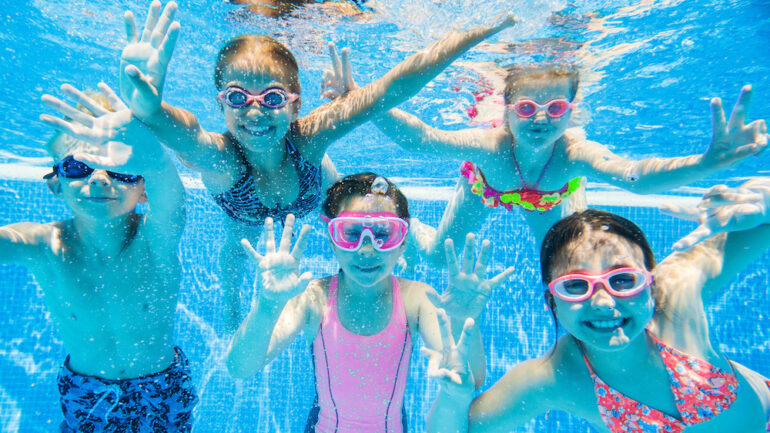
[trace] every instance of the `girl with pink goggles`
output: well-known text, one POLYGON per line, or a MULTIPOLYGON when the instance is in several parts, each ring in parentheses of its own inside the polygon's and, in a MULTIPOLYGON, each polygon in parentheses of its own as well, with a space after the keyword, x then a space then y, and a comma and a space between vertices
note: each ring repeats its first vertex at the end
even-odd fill
POLYGON ((335 245, 343 250, 354 251, 360 248, 365 238, 368 237, 374 249, 380 251, 386 251, 391 250, 401 245, 408 231, 408 222, 391 213, 385 212, 362 213, 345 211, 332 219, 322 215, 322 219, 327 222, 330 238, 335 245))

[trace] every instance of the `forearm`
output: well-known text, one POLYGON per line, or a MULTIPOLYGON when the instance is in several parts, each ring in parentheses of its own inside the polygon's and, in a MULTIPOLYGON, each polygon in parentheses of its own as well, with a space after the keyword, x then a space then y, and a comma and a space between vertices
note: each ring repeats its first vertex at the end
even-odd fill
POLYGON ((329 143, 352 128, 378 114, 393 108, 415 94, 460 55, 485 38, 494 34, 511 25, 513 21, 507 21, 500 25, 475 29, 465 32, 453 32, 431 45, 411 56, 393 68, 381 78, 366 86, 357 88, 337 99, 316 109, 299 122, 299 133, 305 136, 314 136, 320 132, 325 131, 323 142, 329 143))
POLYGON ((394 108, 373 118, 373 123, 386 135, 404 150, 445 157, 449 156, 466 160, 475 160, 474 150, 477 154, 481 147, 478 143, 479 131, 474 129, 457 131, 444 131, 431 127, 415 116, 399 109, 394 108))
POLYGON ((469 418, 468 415, 473 396, 472 391, 466 395, 458 395, 447 393, 442 386, 430 410, 427 421, 427 433, 467 433, 469 428, 468 422, 469 418))
POLYGON ((692 155, 686 157, 664 158, 650 158, 638 161, 633 161, 623 174, 623 181, 627 189, 637 193, 646 194, 655 193, 668 190, 691 183, 706 177, 717 171, 703 164, 703 155, 692 155))
POLYGON ((171 158, 163 149, 158 146, 157 161, 156 166, 142 174, 145 179, 145 189, 149 206, 149 212, 153 224, 166 231, 171 227, 176 227, 180 232, 184 227, 186 220, 186 198, 184 186, 171 158))
POLYGON ((210 134, 201 127, 196 117, 188 111, 181 108, 175 107, 163 102, 160 108, 156 113, 141 120, 148 125, 161 143, 175 152, 182 162, 187 166, 197 171, 210 167, 217 157, 218 152, 210 134))
POLYGON ((233 377, 242 378, 250 376, 261 370, 270 361, 268 357, 272 335, 285 304, 260 297, 256 303, 234 335, 229 346, 226 359, 226 365, 229 372, 233 377))

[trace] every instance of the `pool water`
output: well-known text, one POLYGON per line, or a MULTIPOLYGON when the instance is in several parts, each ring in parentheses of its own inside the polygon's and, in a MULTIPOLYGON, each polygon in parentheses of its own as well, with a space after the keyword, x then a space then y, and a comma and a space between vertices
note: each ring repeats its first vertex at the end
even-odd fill
MULTIPOLYGON (((356 81, 366 84, 449 29, 490 22, 504 9, 518 15, 520 24, 468 54, 402 107, 437 127, 456 129, 495 118, 494 94, 480 104, 480 118, 468 118, 473 93, 496 81, 494 71, 509 64, 556 59, 578 61, 582 69, 580 120, 590 138, 627 157, 680 156, 704 151, 710 140, 709 97, 720 95, 731 108, 742 83, 755 84, 751 119, 770 119, 770 88, 765 77, 770 76, 770 5, 764 1, 539 1, 525 2, 466 0, 428 1, 367 1, 372 12, 356 17, 337 16, 325 9, 311 7, 283 20, 249 16, 224 2, 179 2, 182 33, 172 62, 164 96, 172 103, 193 111, 207 130, 222 131, 224 122, 214 100, 213 59, 220 44, 238 32, 266 32, 286 42, 300 62, 304 114, 322 103, 317 97, 321 72, 328 66, 325 49, 328 40, 350 49, 356 81)), ((41 146, 51 134, 36 118, 46 110, 38 99, 43 92, 55 94, 62 83, 91 88, 101 79, 117 88, 117 61, 123 42, 121 13, 128 8, 143 18, 147 4, 142 1, 31 1, 0 7, 0 109, 5 114, 0 120, 0 225, 21 221, 44 222, 67 218, 68 209, 52 197, 40 178, 51 161, 41 146)), ((181 170, 188 190, 188 223, 181 247, 184 272, 178 310, 177 341, 189 356, 201 401, 195 413, 197 432, 223 431, 302 432, 314 393, 310 350, 301 337, 261 373, 245 381, 230 379, 222 360, 229 337, 223 329, 216 257, 223 238, 221 212, 202 188, 196 174, 181 170)), ((0 432, 48 432, 61 421, 55 377, 65 353, 46 311, 40 290, 23 266, 0 266, 4 300, 0 310, 0 432)), ((481 321, 488 366, 486 389, 518 362, 543 354, 555 340, 553 324, 543 302, 536 248, 519 212, 498 211, 484 225, 479 235, 493 241, 492 271, 515 265, 516 275, 493 295, 481 321)), ((342 174, 371 170, 389 177, 404 187, 410 199, 411 214, 436 226, 457 176, 459 162, 403 152, 372 126, 367 124, 333 145, 328 152, 342 174)), ((763 255, 710 302, 707 309, 712 337, 730 358, 765 375, 770 375, 770 312, 768 254, 763 255)), ((663 199, 689 203, 713 183, 737 184, 750 177, 770 175, 768 154, 662 196, 633 196, 602 184, 589 181, 589 204, 629 217, 646 232, 659 261, 671 252, 671 245, 695 226, 660 214, 654 206, 663 199)), ((425 376, 425 363, 415 346, 405 402, 411 431, 420 432, 438 386, 425 376)), ((333 255, 315 218, 306 219, 314 228, 302 268, 318 276, 336 272, 333 255)), ((531 422, 519 431, 580 432, 591 431, 583 421, 553 411, 531 422)), ((424 281, 443 291, 447 272, 435 272, 420 262, 406 277, 424 281)), ((251 283, 241 290, 245 306, 255 291, 251 283)))

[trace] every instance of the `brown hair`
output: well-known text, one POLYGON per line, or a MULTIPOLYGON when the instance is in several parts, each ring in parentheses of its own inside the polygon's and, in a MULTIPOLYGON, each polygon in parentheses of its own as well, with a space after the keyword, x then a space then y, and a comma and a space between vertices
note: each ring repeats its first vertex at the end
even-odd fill
MULTIPOLYGON (((322 205, 322 211, 329 218, 335 218, 339 213, 342 206, 350 197, 359 196, 363 197, 372 192, 371 190, 373 182, 380 176, 374 173, 366 172, 347 176, 339 180, 327 189, 327 195, 322 205)), ((408 221, 410 217, 408 207, 408 202, 406 198, 396 185, 383 177, 388 182, 388 188, 384 195, 390 198, 393 202, 396 209, 396 214, 401 218, 408 221)))
POLYGON ((504 94, 504 99, 506 104, 511 104, 524 81, 535 79, 545 79, 556 80, 565 79, 569 81, 570 87, 568 97, 570 101, 574 100, 577 93, 579 82, 579 72, 572 64, 541 64, 537 65, 516 66, 509 69, 505 79, 506 83, 504 94))
POLYGON ((224 79, 225 73, 236 63, 250 71, 257 73, 265 72, 274 76, 282 77, 289 92, 299 94, 301 91, 297 61, 289 49, 280 42, 270 36, 259 34, 242 34, 231 39, 218 51, 214 73, 215 86, 217 90, 222 90, 225 84, 224 79))

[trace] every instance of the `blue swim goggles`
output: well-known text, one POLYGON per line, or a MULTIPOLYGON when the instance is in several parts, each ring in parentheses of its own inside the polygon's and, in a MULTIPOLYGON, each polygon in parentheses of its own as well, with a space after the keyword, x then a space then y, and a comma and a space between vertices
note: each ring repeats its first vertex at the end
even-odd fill
MULTIPOLYGON (((83 162, 76 160, 71 154, 53 165, 52 172, 44 176, 46 180, 56 175, 71 179, 80 179, 88 177, 93 173, 94 169, 83 162)), ((133 175, 118 173, 110 171, 106 171, 107 175, 111 178, 121 182, 133 184, 144 178, 140 175, 133 175)))

